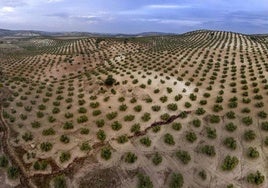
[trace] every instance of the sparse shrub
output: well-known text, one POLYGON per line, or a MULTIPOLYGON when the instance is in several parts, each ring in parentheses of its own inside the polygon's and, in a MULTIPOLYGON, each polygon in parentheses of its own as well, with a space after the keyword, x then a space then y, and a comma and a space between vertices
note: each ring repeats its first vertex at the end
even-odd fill
POLYGON ((144 137, 140 139, 140 143, 148 147, 151 146, 151 139, 150 141, 149 137, 144 137))
POLYGON ((79 123, 83 123, 88 121, 88 117, 85 115, 83 115, 79 117, 78 116, 77 121, 79 123))
POLYGON ((248 116, 242 118, 242 123, 246 125, 247 126, 251 125, 253 122, 252 118, 248 116))
POLYGON ((184 164, 188 164, 190 162, 191 158, 190 154, 186 151, 182 150, 178 150, 180 151, 176 152, 176 155, 179 160, 184 164))
POLYGON ((201 125, 201 120, 199 119, 194 119, 192 122, 195 127, 200 127, 201 125))
POLYGON ((173 130, 179 131, 180 130, 182 126, 181 123, 177 122, 173 122, 175 123, 172 123, 172 126, 173 130))
POLYGON ((139 173, 138 176, 138 181, 137 188, 153 188, 153 184, 152 181, 151 181, 149 176, 145 175, 139 173))
POLYGON ((112 153, 110 149, 111 148, 106 147, 104 148, 102 148, 101 153, 101 157, 106 160, 109 160, 111 157, 112 153))
POLYGON ((117 131, 121 129, 122 128, 122 124, 117 121, 116 121, 112 123, 111 126, 113 130, 117 131))
POLYGON ((252 184, 259 185, 263 183, 265 179, 265 176, 263 175, 258 171, 255 173, 250 173, 247 177, 247 182, 251 183, 252 184))
POLYGON ((33 140, 33 136, 31 132, 26 132, 22 135, 22 139, 26 142, 33 140))
POLYGON ((125 155, 124 160, 125 162, 130 163, 134 163, 137 159, 138 158, 135 154, 131 152, 127 152, 125 155))
POLYGON ((102 141, 104 141, 106 139, 106 135, 104 131, 100 129, 97 133, 97 138, 102 141))
POLYGON ((47 136, 51 135, 55 135, 55 130, 52 128, 47 128, 49 129, 45 129, 42 131, 42 135, 47 136))
POLYGON ((132 132, 136 133, 140 131, 140 124, 136 124, 132 125, 132 126, 130 130, 132 133, 134 133, 132 132))
POLYGON ((164 142, 169 145, 175 145, 175 142, 173 136, 170 134, 168 133, 164 135, 164 142))
POLYGON ((117 112, 112 112, 107 114, 106 113, 106 118, 109 120, 111 120, 117 117, 117 112))
POLYGON ((207 175, 205 170, 201 170, 201 172, 200 170, 198 174, 199 176, 202 180, 206 180, 207 179, 207 175))
POLYGON ((235 126, 232 122, 230 123, 229 123, 225 125, 225 129, 230 132, 232 132, 236 130, 237 128, 236 124, 235 126))
POLYGON ((140 105, 138 105, 133 108, 136 112, 140 112, 142 110, 142 106, 140 105))
POLYGON ((157 152, 153 155, 152 160, 152 161, 154 165, 159 165, 162 161, 162 156, 157 152))
POLYGON ((255 139, 256 137, 256 135, 254 131, 252 130, 248 130, 244 132, 244 139, 247 141, 251 141, 255 139))
POLYGON ((201 151, 202 153, 207 155, 208 156, 212 157, 216 155, 216 154, 214 146, 210 145, 205 145, 201 147, 201 151))
POLYGON ((125 143, 129 140, 128 139, 127 135, 122 135, 118 137, 117 138, 117 142, 121 144, 125 143))
POLYGON ((67 130, 72 129, 73 129, 74 125, 73 127, 73 122, 69 121, 67 122, 65 122, 63 126, 63 129, 67 130))
POLYGON ((229 155, 227 155, 224 160, 222 166, 221 165, 222 170, 227 171, 233 170, 238 164, 239 162, 238 158, 234 156, 232 157, 229 155))
POLYGON ((197 137, 195 133, 193 132, 187 132, 186 135, 186 140, 192 143, 195 141, 196 141, 197 137))
POLYGON ((183 175, 180 173, 172 173, 171 175, 171 179, 169 184, 169 188, 182 188, 184 183, 183 175))
POLYGON ((9 163, 7 157, 5 156, 0 156, 0 167, 5 168, 7 167, 9 163))
POLYGON ((90 151, 91 149, 91 147, 88 142, 83 142, 80 147, 80 150, 83 151, 90 151))
POLYGON ((176 111, 178 109, 177 104, 173 103, 171 103, 167 105, 167 108, 172 111, 176 111))
POLYGON ((60 156, 60 162, 63 163, 67 161, 71 158, 71 156, 70 152, 66 151, 67 152, 62 152, 60 156))
POLYGON ((211 139, 215 139, 217 137, 216 130, 215 128, 207 127, 206 126, 207 137, 211 139))
POLYGON ((9 168, 8 166, 7 173, 9 179, 13 179, 13 180, 18 178, 19 174, 19 169, 18 168, 14 166, 10 166, 9 168))
POLYGON ((146 122, 150 120, 151 118, 151 117, 150 113, 146 112, 146 114, 145 112, 141 118, 144 122, 146 122))
POLYGON ((43 142, 42 144, 41 142, 40 148, 41 150, 46 152, 51 150, 53 146, 52 143, 48 142, 43 142))
POLYGON ((254 159, 259 157, 259 153, 257 149, 254 147, 249 147, 247 151, 247 156, 250 158, 254 159))
POLYGON ((228 137, 224 139, 223 143, 226 147, 231 149, 234 150, 236 149, 237 143, 236 145, 236 140, 232 137, 228 137))
POLYGON ((65 178, 63 175, 58 175, 60 176, 55 177, 53 181, 54 185, 54 188, 67 188, 67 186, 65 178))

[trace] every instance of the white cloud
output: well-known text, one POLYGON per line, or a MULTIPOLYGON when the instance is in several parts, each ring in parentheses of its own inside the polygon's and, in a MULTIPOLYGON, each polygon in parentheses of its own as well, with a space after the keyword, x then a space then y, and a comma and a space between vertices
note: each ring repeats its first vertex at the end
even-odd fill
POLYGON ((0 12, 3 13, 10 13, 15 11, 15 9, 13 7, 5 6, 1 8, 0 7, 0 12))
POLYGON ((47 2, 51 3, 56 2, 60 2, 64 0, 47 0, 47 2))
POLYGON ((191 20, 175 19, 158 19, 152 18, 146 19, 143 18, 139 19, 134 19, 135 21, 148 22, 153 22, 161 24, 173 24, 183 26, 194 26, 199 25, 203 23, 202 21, 195 20, 191 20))
POLYGON ((180 9, 189 8, 192 6, 186 5, 178 5, 164 4, 152 4, 154 5, 150 5, 146 6, 146 8, 153 9, 180 9))

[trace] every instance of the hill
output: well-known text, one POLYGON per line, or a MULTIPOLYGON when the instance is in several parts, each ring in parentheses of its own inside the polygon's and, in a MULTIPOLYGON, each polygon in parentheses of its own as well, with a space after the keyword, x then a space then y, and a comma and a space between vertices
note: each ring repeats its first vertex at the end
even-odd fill
POLYGON ((9 160, 9 166, 6 170, 9 174, 7 183, 28 187, 36 185, 46 187, 58 181, 77 187, 138 187, 141 183, 159 188, 179 185, 186 187, 267 187, 268 126, 267 114, 268 86, 267 82, 268 62, 268 45, 266 36, 254 36, 231 32, 200 30, 178 35, 135 37, 91 37, 87 36, 70 38, 58 37, 42 37, 11 40, 8 49, 5 45, 0 52, 1 82, 0 94, 1 104, 1 161, 9 160), (10 175, 10 168, 15 172, 10 175))

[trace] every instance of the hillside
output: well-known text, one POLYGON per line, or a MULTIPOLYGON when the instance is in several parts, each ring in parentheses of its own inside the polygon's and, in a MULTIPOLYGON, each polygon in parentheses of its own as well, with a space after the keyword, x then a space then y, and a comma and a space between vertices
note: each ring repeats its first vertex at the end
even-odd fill
POLYGON ((0 88, 1 110, 1 144, 0 165, 4 158, 9 159, 8 176, 4 176, 7 185, 22 185, 28 187, 48 187, 59 181, 66 181, 69 187, 138 187, 143 180, 154 187, 175 187, 176 182, 184 187, 268 187, 267 177, 268 135, 268 122, 267 117, 268 105, 268 41, 266 35, 246 35, 229 32, 200 30, 178 35, 121 38, 113 37, 100 38, 87 36, 70 38, 58 37, 43 37, 10 40, 8 44, 0 44, 0 68, 1 83, 0 88), (10 168, 16 172, 10 176, 10 168))

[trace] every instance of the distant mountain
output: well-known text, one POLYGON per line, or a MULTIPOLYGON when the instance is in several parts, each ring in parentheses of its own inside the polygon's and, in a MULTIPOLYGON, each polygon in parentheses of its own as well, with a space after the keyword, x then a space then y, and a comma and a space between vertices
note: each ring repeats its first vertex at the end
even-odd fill
POLYGON ((155 32, 146 32, 135 34, 123 34, 117 33, 119 34, 105 33, 100 33, 80 32, 48 32, 44 31, 26 30, 14 30, 0 29, 0 37, 29 37, 48 36, 83 36, 102 37, 119 37, 117 38, 123 37, 121 38, 128 37, 137 37, 156 36, 173 35, 175 35, 171 33, 155 32))

